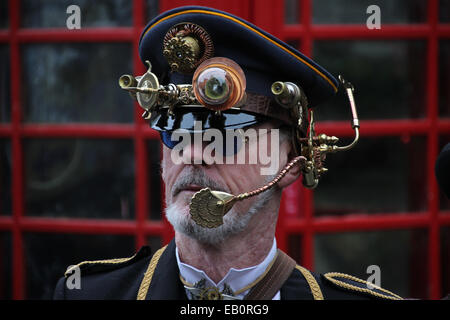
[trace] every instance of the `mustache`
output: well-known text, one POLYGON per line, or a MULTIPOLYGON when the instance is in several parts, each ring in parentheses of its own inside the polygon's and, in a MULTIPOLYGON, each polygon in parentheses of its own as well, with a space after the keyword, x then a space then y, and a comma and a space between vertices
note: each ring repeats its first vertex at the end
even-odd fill
POLYGON ((172 197, 174 197, 180 193, 184 189, 191 185, 197 185, 203 188, 209 188, 212 190, 227 192, 231 192, 227 188, 220 184, 216 181, 207 176, 203 170, 199 168, 193 167, 189 167, 188 169, 184 170, 182 174, 178 177, 172 188, 172 197))

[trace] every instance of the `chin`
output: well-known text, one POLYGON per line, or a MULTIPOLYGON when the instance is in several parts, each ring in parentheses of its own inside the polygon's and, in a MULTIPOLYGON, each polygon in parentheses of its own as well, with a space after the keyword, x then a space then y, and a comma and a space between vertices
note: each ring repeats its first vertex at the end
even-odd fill
POLYGON ((190 205, 190 202, 193 194, 191 195, 185 194, 185 192, 182 192, 184 193, 178 195, 175 199, 170 206, 175 206, 176 208, 177 215, 190 217, 189 209, 190 205))
POLYGON ((224 217, 224 224, 216 228, 205 228, 196 224, 192 219, 189 212, 189 206, 180 206, 173 202, 172 204, 168 205, 165 212, 167 220, 171 223, 175 231, 183 234, 202 243, 214 246, 224 242, 229 237, 237 234, 243 231, 247 225, 250 217, 250 215, 244 215, 244 218, 237 219, 237 213, 231 210, 224 217))

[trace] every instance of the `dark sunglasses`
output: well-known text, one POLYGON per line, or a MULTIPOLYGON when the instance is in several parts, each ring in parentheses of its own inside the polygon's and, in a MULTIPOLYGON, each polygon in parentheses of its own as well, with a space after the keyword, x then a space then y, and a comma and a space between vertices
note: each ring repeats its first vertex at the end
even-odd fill
MULTIPOLYGON (((236 155, 241 149, 248 141, 248 136, 242 133, 238 130, 221 130, 222 138, 222 145, 217 148, 217 143, 216 146, 215 151, 224 156, 229 156, 236 155), (227 131, 234 132, 232 135, 233 139, 232 141, 228 142, 229 138, 228 139, 227 131)), ((172 139, 174 131, 160 131, 160 136, 162 141, 164 145, 170 149, 175 148, 184 138, 180 139, 179 135, 177 135, 176 139, 172 139)), ((182 135, 190 135, 190 142, 196 141, 194 139, 195 133, 186 130, 182 135)), ((208 144, 215 142, 215 138, 213 134, 211 141, 207 141, 208 144)), ((282 125, 274 129, 279 129, 288 128, 282 125)), ((271 131, 270 128, 267 132, 267 133, 271 131)))

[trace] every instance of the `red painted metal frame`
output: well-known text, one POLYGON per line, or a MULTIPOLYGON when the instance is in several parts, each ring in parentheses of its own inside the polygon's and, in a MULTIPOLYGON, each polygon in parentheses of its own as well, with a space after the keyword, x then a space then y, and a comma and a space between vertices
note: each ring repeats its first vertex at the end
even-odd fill
MULTIPOLYGON (((438 52, 439 39, 450 38, 450 24, 438 23, 438 0, 428 0, 427 22, 423 24, 399 25, 382 25, 382 30, 372 30, 360 25, 311 25, 312 7, 312 0, 299 0, 299 23, 294 25, 285 25, 282 5, 275 9, 272 1, 258 2, 259 8, 255 8, 254 23, 285 40, 300 40, 300 50, 308 56, 312 56, 312 45, 315 40, 343 39, 347 40, 368 39, 423 39, 427 41, 426 78, 426 117, 422 119, 380 120, 361 121, 361 137, 417 135, 427 136, 427 163, 426 161, 428 212, 382 213, 368 216, 354 214, 343 217, 314 217, 313 192, 308 190, 299 191, 299 183, 285 191, 278 224, 277 235, 278 242, 282 248, 287 248, 287 237, 291 234, 302 234, 301 245, 302 250, 301 263, 306 267, 314 269, 314 237, 315 233, 408 228, 424 228, 428 230, 428 252, 429 298, 438 299, 444 294, 441 290, 440 249, 440 228, 450 223, 448 212, 439 211, 439 192, 434 175, 434 165, 438 152, 439 137, 448 134, 450 129, 450 119, 438 119, 438 52)), ((317 131, 340 136, 352 136, 353 132, 347 122, 323 122, 316 126, 317 131)))
MULTIPOLYGON (((426 118, 415 120, 385 120, 361 121, 361 136, 423 135, 427 136, 427 163, 426 161, 428 211, 417 213, 413 212, 397 213, 381 213, 369 216, 363 215, 351 215, 344 217, 313 218, 314 211, 312 193, 306 189, 301 197, 303 204, 297 206, 298 210, 303 210, 292 217, 280 219, 280 229, 284 232, 278 236, 286 237, 291 233, 302 233, 302 264, 313 269, 314 254, 314 234, 320 232, 328 232, 366 230, 376 230, 408 228, 424 228, 428 230, 428 270, 429 294, 431 299, 437 299, 444 295, 441 291, 440 248, 440 228, 450 222, 447 212, 439 211, 439 192, 436 180, 434 176, 434 165, 438 153, 439 135, 449 134, 450 124, 448 120, 438 118, 438 52, 439 38, 450 38, 450 28, 448 24, 439 24, 438 17, 439 0, 428 0, 428 15, 426 24, 414 25, 383 25, 381 30, 368 30, 365 26, 353 25, 311 25, 312 0, 300 0, 299 12, 300 24, 286 26, 280 17, 275 18, 273 25, 282 26, 280 30, 275 30, 276 34, 284 39, 296 39, 301 40, 300 50, 310 57, 312 53, 312 44, 314 40, 335 39, 414 39, 418 38, 427 40, 426 82, 426 118)), ((351 136, 352 132, 347 123, 319 123, 317 130, 341 136, 351 136)), ((284 212, 280 212, 280 217, 284 216, 284 212)))
MULTIPOLYGON (((147 216, 150 206, 148 194, 151 189, 148 178, 147 153, 147 140, 158 138, 157 134, 147 126, 140 116, 141 110, 135 105, 135 122, 131 124, 84 124, 52 125, 23 124, 21 108, 21 81, 20 44, 38 42, 131 42, 133 46, 133 65, 135 74, 143 73, 145 68, 138 58, 137 46, 140 33, 145 24, 145 0, 133 0, 133 23, 132 27, 89 29, 74 31, 47 29, 20 29, 20 1, 10 0, 9 5, 10 29, 0 31, 0 43, 9 43, 11 64, 11 124, 0 124, 0 137, 11 138, 12 160, 12 216, 0 215, 0 231, 11 231, 13 256, 12 267, 13 273, 12 286, 14 299, 25 299, 25 264, 23 237, 24 232, 47 232, 109 234, 128 234, 136 237, 136 248, 146 243, 146 237, 156 235, 166 244, 173 236, 173 232, 164 218, 160 221, 149 221, 147 216), (62 137, 123 138, 133 139, 135 148, 136 187, 136 219, 132 221, 80 219, 35 218, 24 215, 23 191, 24 183, 22 139, 28 137, 62 137)), ((427 39, 426 110, 426 118, 420 119, 362 121, 361 136, 378 136, 421 135, 427 137, 427 160, 426 164, 428 212, 381 213, 368 216, 355 214, 342 217, 314 217, 313 191, 301 189, 301 183, 297 182, 284 192, 277 229, 277 240, 281 249, 287 250, 289 234, 301 234, 301 263, 306 267, 314 269, 314 237, 317 233, 412 228, 424 228, 428 230, 428 263, 430 298, 437 299, 441 297, 440 242, 440 227, 450 225, 450 211, 439 211, 439 193, 434 174, 434 163, 438 153, 439 136, 450 134, 450 119, 438 119, 438 48, 440 38, 450 38, 450 24, 439 24, 438 19, 438 0, 428 0, 428 15, 426 23, 415 25, 383 25, 381 30, 370 30, 360 25, 311 25, 312 0, 299 0, 299 11, 300 23, 296 25, 284 25, 284 7, 276 0, 218 1, 212 2, 204 0, 196 3, 230 11, 258 25, 282 39, 301 39, 300 50, 310 57, 314 41, 318 39, 427 39)), ((353 132, 347 122, 324 122, 317 125, 317 130, 340 136, 352 136, 353 132)), ((187 2, 178 0, 160 0, 161 12, 187 2)))
POLYGON ((21 78, 20 47, 21 43, 40 42, 131 42, 133 46, 133 61, 134 71, 137 75, 146 71, 139 59, 137 50, 140 33, 145 25, 145 2, 141 0, 133 0, 133 27, 119 28, 101 28, 70 31, 63 29, 42 29, 38 30, 26 29, 20 29, 20 1, 10 0, 9 5, 10 25, 8 31, 0 31, 0 42, 5 42, 9 44, 11 61, 11 124, 0 124, 0 137, 7 137, 11 138, 12 160, 12 216, 0 216, 0 230, 9 230, 12 234, 12 250, 13 254, 12 269, 12 295, 13 299, 22 299, 26 298, 25 287, 26 280, 23 233, 31 231, 38 232, 47 232, 109 234, 128 234, 136 237, 136 249, 145 244, 147 236, 159 236, 165 244, 172 238, 173 233, 166 220, 156 221, 150 221, 147 217, 150 205, 148 196, 150 187, 148 182, 147 149, 146 141, 150 139, 159 139, 158 135, 145 124, 141 117, 140 108, 135 104, 135 122, 131 124, 70 124, 66 125, 54 124, 22 124, 20 80, 21 78), (22 196, 24 188, 23 175, 23 160, 22 139, 28 137, 55 137, 124 138, 133 139, 135 148, 135 160, 136 176, 135 180, 136 198, 136 221, 122 221, 90 219, 73 219, 39 218, 28 217, 24 215, 24 200, 22 196))

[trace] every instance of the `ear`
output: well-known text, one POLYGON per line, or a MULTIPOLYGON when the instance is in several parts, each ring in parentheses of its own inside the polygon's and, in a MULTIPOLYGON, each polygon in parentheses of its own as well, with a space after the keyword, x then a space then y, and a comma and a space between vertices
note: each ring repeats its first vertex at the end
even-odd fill
MULTIPOLYGON (((301 166, 297 164, 288 171, 282 179, 278 182, 278 186, 282 189, 287 187, 296 181, 299 177, 301 173, 301 166)), ((294 149, 292 145, 292 141, 286 139, 281 146, 281 150, 280 154, 286 156, 283 156, 279 163, 283 163, 283 168, 288 163, 295 158, 294 149)))

